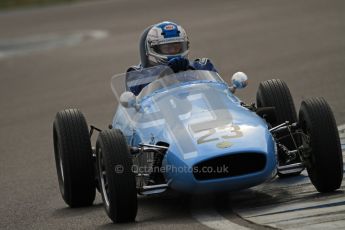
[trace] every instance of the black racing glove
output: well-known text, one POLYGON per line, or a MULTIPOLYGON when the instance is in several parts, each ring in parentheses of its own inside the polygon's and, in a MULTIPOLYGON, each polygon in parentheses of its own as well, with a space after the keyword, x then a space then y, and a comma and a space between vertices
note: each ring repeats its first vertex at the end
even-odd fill
POLYGON ((175 57, 168 61, 168 66, 176 73, 181 71, 185 71, 188 70, 189 66, 189 60, 185 58, 181 57, 175 57))

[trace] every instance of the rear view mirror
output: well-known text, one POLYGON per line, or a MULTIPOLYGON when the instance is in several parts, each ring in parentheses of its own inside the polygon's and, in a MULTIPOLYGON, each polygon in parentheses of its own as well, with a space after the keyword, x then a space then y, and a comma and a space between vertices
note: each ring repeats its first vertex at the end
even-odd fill
POLYGON ((235 89, 240 89, 245 88, 248 84, 248 78, 246 74, 242 72, 237 72, 234 74, 233 75, 231 79, 232 85, 231 87, 235 89))
POLYGON ((126 108, 135 107, 136 103, 136 96, 131 92, 127 91, 123 93, 122 93, 120 97, 120 104, 124 107, 126 108))

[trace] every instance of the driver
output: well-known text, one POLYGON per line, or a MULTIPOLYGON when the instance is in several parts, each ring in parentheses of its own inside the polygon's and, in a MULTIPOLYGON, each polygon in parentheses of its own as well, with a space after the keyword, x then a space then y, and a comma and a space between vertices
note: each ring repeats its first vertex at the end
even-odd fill
MULTIPOLYGON (((205 70, 217 72, 214 66, 210 60, 206 58, 198 58, 191 62, 188 60, 189 46, 189 39, 184 29, 179 25, 173 22, 168 21, 164 21, 151 26, 146 29, 141 36, 140 43, 140 54, 141 62, 139 65, 130 67, 126 72, 137 71, 141 71, 145 68, 152 67, 158 65, 168 65, 175 73, 188 70, 188 69, 205 70)), ((133 94, 138 95, 143 88, 148 84, 147 82, 143 84, 139 84, 128 88, 133 94)))

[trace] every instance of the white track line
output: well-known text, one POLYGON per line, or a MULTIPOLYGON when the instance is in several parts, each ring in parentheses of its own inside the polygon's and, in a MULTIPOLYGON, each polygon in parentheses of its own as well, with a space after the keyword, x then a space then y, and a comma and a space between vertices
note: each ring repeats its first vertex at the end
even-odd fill
POLYGON ((26 37, 22 37, 6 40, 0 39, 0 58, 4 58, 9 57, 15 55, 24 55, 29 54, 35 52, 49 50, 61 47, 78 45, 80 43, 87 40, 97 40, 106 38, 109 34, 108 31, 100 30, 86 30, 84 31, 77 31, 72 33, 56 34, 47 34, 35 35, 26 37))
POLYGON ((221 230, 246 230, 251 229, 234 223, 220 215, 218 212, 211 208, 209 210, 203 211, 197 210, 193 210, 192 215, 199 223, 212 229, 221 230))
POLYGON ((345 124, 338 126, 338 128, 341 144, 342 150, 345 151, 345 124))
POLYGON ((214 197, 212 196, 204 196, 206 195, 200 196, 197 195, 192 198, 191 203, 191 213, 192 215, 199 223, 212 229, 221 230, 246 230, 250 229, 243 226, 242 226, 232 222, 228 219, 225 218, 216 211, 214 205, 214 197))
POLYGON ((341 124, 343 125, 339 125, 338 128, 339 132, 345 131, 345 124, 341 124))

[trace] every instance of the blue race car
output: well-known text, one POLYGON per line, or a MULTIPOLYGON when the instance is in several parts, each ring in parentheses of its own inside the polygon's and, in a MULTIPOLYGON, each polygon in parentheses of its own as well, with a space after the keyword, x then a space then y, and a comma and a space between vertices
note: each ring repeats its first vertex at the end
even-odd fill
POLYGON ((67 204, 71 207, 87 206, 93 204, 96 189, 101 193, 105 209, 109 217, 115 222, 133 221, 137 213, 137 195, 147 195, 161 193, 169 189, 189 193, 208 193, 233 191, 248 188, 262 183, 276 176, 285 177, 298 175, 306 168, 311 181, 319 192, 329 192, 338 189, 341 184, 343 173, 342 153, 336 123, 330 107, 323 98, 311 98, 302 102, 298 118, 289 89, 283 81, 276 79, 260 83, 255 104, 246 105, 234 95, 234 89, 244 88, 247 83, 247 76, 240 72, 233 75, 230 86, 215 72, 200 70, 191 70, 175 73, 168 66, 158 66, 113 76, 111 83, 112 89, 119 102, 113 121, 108 130, 101 131, 92 125, 90 131, 82 113, 76 109, 68 109, 57 113, 54 123, 54 146, 57 170, 61 194, 67 204), (94 130, 100 131, 95 148, 91 146, 90 138, 94 130), (145 86, 137 97, 132 93, 131 89, 140 85, 145 86))

